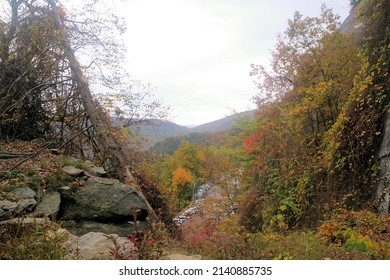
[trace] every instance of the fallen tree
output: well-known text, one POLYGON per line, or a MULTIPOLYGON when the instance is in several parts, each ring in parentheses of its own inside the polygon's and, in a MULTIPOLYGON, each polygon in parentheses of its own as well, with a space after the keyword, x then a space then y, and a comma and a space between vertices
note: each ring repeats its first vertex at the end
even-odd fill
MULTIPOLYGON (((88 82, 76 57, 71 45, 64 23, 61 18, 59 10, 55 0, 47 0, 51 10, 54 20, 54 26, 64 52, 65 56, 68 60, 73 78, 76 84, 86 113, 94 129, 95 140, 99 146, 109 158, 110 162, 115 170, 119 180, 134 187, 140 197, 144 198, 147 201, 141 189, 138 185, 131 172, 131 167, 129 163, 131 158, 131 152, 128 146, 124 144, 127 141, 119 141, 113 133, 113 129, 111 121, 103 111, 100 105, 94 101, 88 82)), ((150 219, 155 222, 159 219, 148 202, 147 205, 150 219)), ((126 135, 121 135, 121 137, 126 137, 126 135)))

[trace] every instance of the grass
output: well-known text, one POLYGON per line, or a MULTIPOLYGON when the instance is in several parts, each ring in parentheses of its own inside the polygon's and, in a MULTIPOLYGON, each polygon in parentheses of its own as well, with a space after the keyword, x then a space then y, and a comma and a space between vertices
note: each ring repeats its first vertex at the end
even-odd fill
POLYGON ((59 260, 66 259, 67 253, 66 248, 67 236, 60 231, 59 232, 60 226, 53 222, 46 221, 42 224, 37 223, 25 224, 24 225, 21 218, 20 222, 14 224, 0 225, 0 259, 7 260, 59 260))
POLYGON ((45 185, 47 189, 51 191, 55 191, 62 187, 67 185, 74 181, 74 178, 71 176, 62 172, 57 172, 57 171, 47 175, 43 180, 45 185))
POLYGON ((82 160, 69 156, 65 156, 61 155, 60 157, 59 155, 59 162, 62 167, 67 166, 73 166, 80 169, 87 171, 91 170, 92 164, 82 160))

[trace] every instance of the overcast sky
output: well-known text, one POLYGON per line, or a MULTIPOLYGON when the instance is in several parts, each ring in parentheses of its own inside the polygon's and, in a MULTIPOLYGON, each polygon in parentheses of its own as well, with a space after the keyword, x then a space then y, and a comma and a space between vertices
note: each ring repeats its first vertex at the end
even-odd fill
POLYGON ((299 0, 293 1, 281 0, 135 0, 126 2, 124 9, 127 21, 126 44, 128 51, 128 70, 133 77, 151 83, 155 87, 154 96, 171 107, 171 120, 181 125, 197 125, 225 117, 233 111, 243 111, 256 108, 251 99, 257 92, 249 75, 251 63, 269 65, 270 53, 276 42, 277 34, 283 32, 287 26, 287 20, 292 18, 294 11, 299 11, 305 16, 318 16, 322 2, 341 16, 341 21, 347 17, 349 10, 349 0, 299 0))

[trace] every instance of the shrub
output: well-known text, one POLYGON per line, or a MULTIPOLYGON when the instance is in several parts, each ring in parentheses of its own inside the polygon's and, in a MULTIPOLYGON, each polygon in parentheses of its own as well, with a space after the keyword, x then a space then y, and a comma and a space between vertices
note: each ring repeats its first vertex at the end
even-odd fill
POLYGON ((29 224, 24 224, 22 218, 19 223, 3 225, 0 228, 0 259, 13 260, 58 260, 65 259, 67 254, 65 246, 67 239, 67 237, 59 231, 60 225, 53 222, 46 221, 42 224, 35 223, 29 224))
POLYGON ((127 252, 120 252, 120 248, 115 244, 115 247, 110 248, 111 254, 117 259, 132 259, 134 255, 138 255, 138 258, 142 260, 157 260, 162 258, 163 253, 165 249, 168 244, 169 236, 164 224, 159 222, 154 224, 150 230, 142 231, 135 231, 130 237, 129 235, 129 240, 135 245, 135 249, 127 252))
POLYGON ((356 253, 366 259, 390 259, 390 239, 389 235, 390 229, 390 215, 381 215, 367 211, 350 212, 345 210, 339 210, 327 221, 323 222, 321 226, 318 229, 318 235, 326 240, 330 246, 333 244, 351 253, 356 253))

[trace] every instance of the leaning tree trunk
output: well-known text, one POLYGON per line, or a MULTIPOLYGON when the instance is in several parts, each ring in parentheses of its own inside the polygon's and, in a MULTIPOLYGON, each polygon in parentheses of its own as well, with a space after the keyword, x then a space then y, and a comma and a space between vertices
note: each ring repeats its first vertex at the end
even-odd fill
POLYGON ((390 113, 388 110, 385 115, 384 135, 381 144, 379 152, 380 168, 380 178, 379 182, 377 186, 375 199, 378 203, 379 207, 378 208, 378 212, 384 214, 389 213, 390 195, 390 113))
POLYGON ((96 139, 106 154, 110 156, 110 159, 117 173, 120 180, 125 183, 132 185, 135 189, 140 197, 144 199, 147 205, 150 219, 154 222, 159 221, 156 215, 130 171, 129 165, 128 163, 131 153, 127 147, 123 145, 113 136, 109 133, 111 128, 111 121, 102 114, 102 110, 98 105, 94 103, 90 88, 79 63, 72 48, 63 24, 58 12, 58 8, 54 0, 47 0, 51 8, 54 18, 55 26, 57 29, 65 55, 68 60, 74 79, 76 83, 85 109, 96 132, 96 139))

